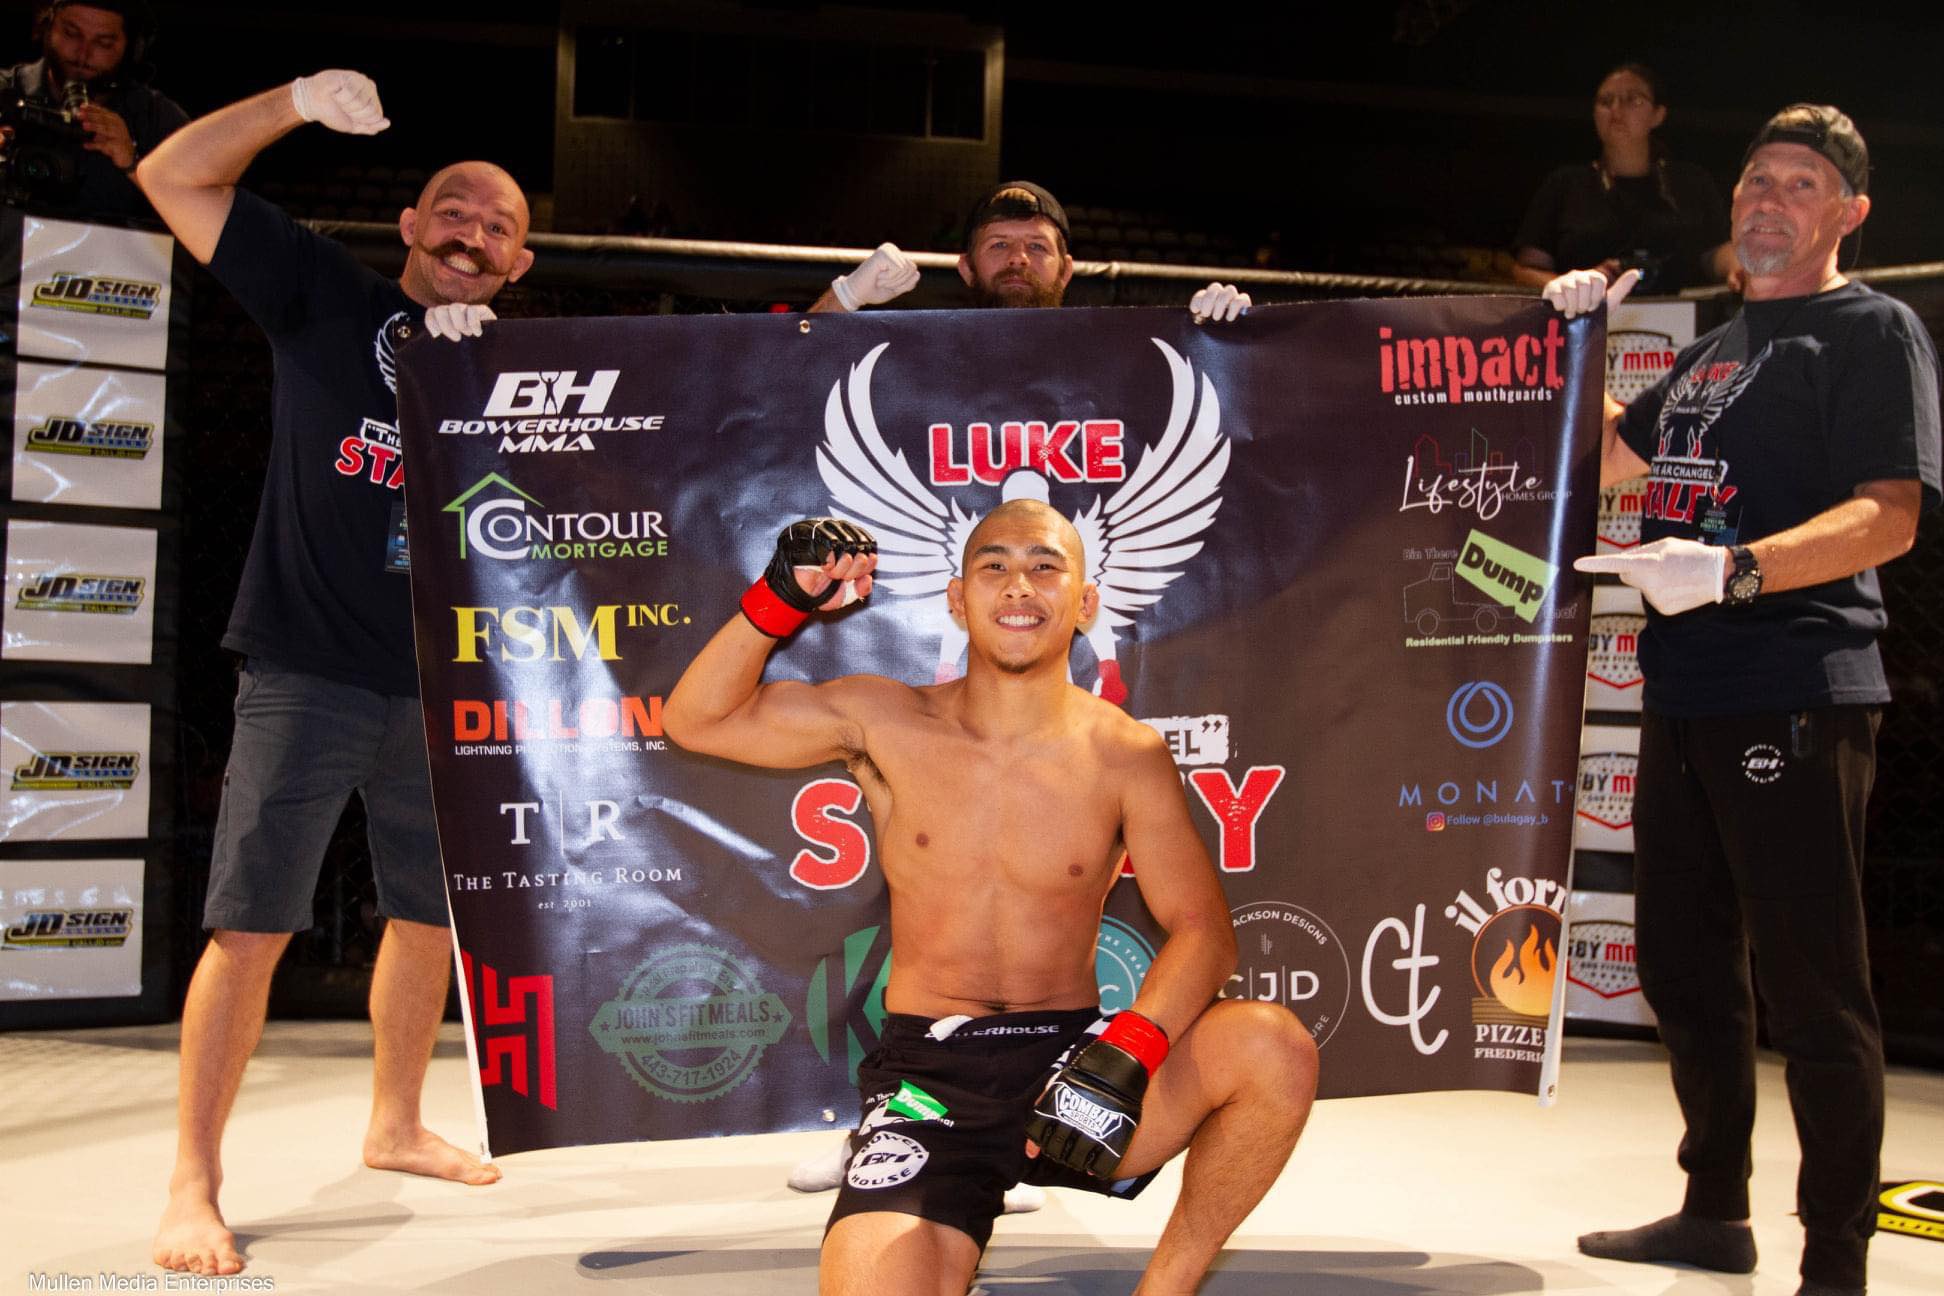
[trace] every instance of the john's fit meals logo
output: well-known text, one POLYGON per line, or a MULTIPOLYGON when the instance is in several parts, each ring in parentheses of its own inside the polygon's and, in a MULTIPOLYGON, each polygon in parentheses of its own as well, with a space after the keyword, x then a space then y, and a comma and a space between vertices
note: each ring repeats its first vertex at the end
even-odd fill
POLYGON ((24 611, 132 614, 139 609, 147 580, 142 577, 77 573, 43 575, 32 578, 22 587, 15 606, 24 611))
POLYGON ((668 534, 659 511, 554 512, 498 474, 487 474, 441 510, 459 516, 459 558, 478 556, 504 561, 558 559, 666 557, 668 534))
POLYGON ((1556 314, 1549 316, 1543 333, 1495 335, 1479 338, 1452 334, 1415 338, 1397 337, 1388 325, 1377 328, 1380 390, 1400 405, 1551 401, 1564 382, 1559 360, 1566 338, 1556 314))
POLYGON ((64 791, 132 788, 140 769, 140 755, 134 752, 41 752, 15 769, 11 781, 11 791, 64 791))
POLYGON ((71 416, 51 415, 28 431, 25 446, 28 452, 77 455, 106 458, 144 459, 153 444, 154 426, 143 422, 104 420, 92 422, 71 416))
POLYGON ((150 282, 61 271, 34 287, 30 301, 31 306, 126 318, 148 320, 158 308, 162 285, 150 282))
POLYGON ((500 372, 479 419, 441 419, 437 431, 444 435, 497 435, 500 454, 594 451, 593 433, 661 430, 664 414, 610 414, 606 411, 620 376, 620 370, 592 370, 584 380, 578 370, 500 372))

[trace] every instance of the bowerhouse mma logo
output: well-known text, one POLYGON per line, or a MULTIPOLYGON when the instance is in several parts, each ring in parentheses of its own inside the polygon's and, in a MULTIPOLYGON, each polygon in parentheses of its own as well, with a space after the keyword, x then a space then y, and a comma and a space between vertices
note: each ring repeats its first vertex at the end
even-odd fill
POLYGON ((75 455, 101 458, 144 459, 152 447, 155 429, 152 424, 132 421, 99 420, 92 422, 71 416, 51 415, 27 432, 25 450, 35 453, 75 455))
POLYGON ((1637 963, 1637 946, 1634 923, 1611 919, 1571 922, 1567 934, 1567 975, 1570 982, 1608 1000, 1640 993, 1637 963))
POLYGON ((606 410, 621 375, 619 370, 591 370, 583 380, 580 371, 516 371, 497 374, 492 391, 478 419, 441 419, 437 429, 441 435, 497 436, 499 453, 546 453, 594 451, 593 433, 661 430, 665 420, 664 414, 608 414, 606 410))
POLYGON ((30 300, 30 306, 73 311, 89 314, 146 320, 152 317, 159 304, 163 285, 145 281, 60 271, 34 286, 30 300))
POLYGON ((1479 1060, 1542 1061, 1552 1003, 1562 925, 1560 913, 1566 890, 1560 883, 1521 876, 1507 877, 1496 867, 1487 872, 1484 884, 1490 909, 1461 889, 1444 915, 1474 937, 1470 962, 1473 982, 1474 1057, 1479 1060))
POLYGON ((133 930, 134 913, 132 909, 102 909, 98 910, 39 910, 30 912, 0 935, 0 949, 39 949, 118 948, 123 946, 133 930))
POLYGON ((132 788, 139 773, 140 755, 135 752, 40 752, 14 770, 10 787, 14 791, 126 790, 132 788))
POLYGON ((1747 780, 1758 785, 1772 784, 1781 777, 1785 768, 1785 761, 1779 748, 1771 744, 1757 743, 1748 747, 1743 754, 1741 764, 1742 772, 1747 780))
POLYGON ((936 420, 928 424, 929 462, 925 480, 881 436, 871 404, 871 376, 890 343, 878 344, 832 387, 825 411, 826 440, 817 448, 817 467, 832 500, 831 512, 872 530, 881 548, 876 588, 898 597, 919 600, 918 617, 938 633, 937 683, 957 678, 969 639, 948 612, 945 590, 959 573, 965 541, 982 518, 994 487, 1002 500, 1029 498, 1051 503, 1053 488, 1097 487, 1092 499, 1069 514, 1086 551, 1086 578, 1100 590, 1100 610, 1082 633, 1095 661, 1094 694, 1118 705, 1129 697, 1118 653, 1120 634, 1182 574, 1221 507, 1220 487, 1228 468, 1232 446, 1221 430, 1220 403, 1214 384, 1159 338, 1151 340, 1166 360, 1174 385, 1162 435, 1127 465, 1124 421, 1113 418, 1002 419, 964 424, 936 420))
POLYGON ((1295 1014, 1310 1031, 1318 1047, 1326 1044, 1345 1016, 1352 980, 1345 950, 1331 927, 1312 911, 1283 901, 1269 900, 1236 906, 1230 911, 1238 950, 1237 970, 1218 992, 1221 998, 1279 1003, 1295 1014))
POLYGON ((553 976, 542 974, 503 976, 498 970, 462 950, 462 968, 469 997, 482 1087, 506 1086, 522 1098, 530 1098, 550 1110, 558 1107, 556 1026, 553 976))
POLYGON ((489 473, 441 509, 457 516, 459 527, 458 553, 462 561, 475 556, 504 561, 667 557, 668 534, 660 511, 642 509, 582 512, 554 512, 498 473, 489 473))
POLYGON ((659 950, 625 977, 615 998, 602 1004, 588 1028, 602 1049, 616 1057, 639 1085, 657 1098, 682 1103, 706 1102, 734 1090, 752 1075, 766 1048, 779 1042, 792 1017, 779 996, 764 990, 749 963, 713 946, 685 944, 659 950))
POLYGON ((1452 405, 1465 403, 1551 401, 1566 382, 1560 368, 1560 355, 1566 339, 1556 312, 1548 315, 1543 333, 1492 335, 1478 338, 1457 334, 1422 337, 1397 337, 1388 325, 1377 329, 1379 389, 1397 405, 1452 405))
POLYGON ((22 611, 65 612, 117 615, 135 613, 140 607, 146 585, 146 577, 81 573, 44 574, 31 579, 22 587, 15 606, 22 611))

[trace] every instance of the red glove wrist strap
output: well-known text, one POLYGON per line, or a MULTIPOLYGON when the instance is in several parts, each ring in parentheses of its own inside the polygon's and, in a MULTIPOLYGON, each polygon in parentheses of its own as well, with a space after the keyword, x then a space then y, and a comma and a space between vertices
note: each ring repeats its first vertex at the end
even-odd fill
POLYGON ((766 579, 757 579, 745 593, 740 604, 741 610, 755 628, 764 634, 777 639, 786 638, 803 625, 809 614, 784 602, 767 583, 766 579))
POLYGON ((1125 1051, 1141 1063, 1151 1077, 1165 1059, 1170 1047, 1166 1032, 1155 1023, 1138 1013, 1126 1009, 1113 1017, 1099 1038, 1125 1051))

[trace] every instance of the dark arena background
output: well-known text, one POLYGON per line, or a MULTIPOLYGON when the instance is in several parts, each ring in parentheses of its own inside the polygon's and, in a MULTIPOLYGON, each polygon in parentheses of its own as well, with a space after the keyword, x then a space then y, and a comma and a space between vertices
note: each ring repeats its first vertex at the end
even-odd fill
MULTIPOLYGON (((1649 63, 1665 80, 1669 154, 1704 165, 1726 191, 1752 129, 1786 101, 1842 105, 1868 135, 1876 180, 1859 264, 1944 331, 1944 248, 1936 231, 1944 184, 1944 88, 1933 67, 1944 29, 1934 6, 1636 4, 1592 7, 1537 0, 1392 0, 1360 5, 1214 5, 1133 22, 1120 7, 1046 4, 544 3, 263 5, 157 3, 152 82, 195 115, 298 74, 340 65, 373 75, 394 126, 370 140, 304 130, 266 151, 245 182, 348 242, 388 273, 401 262, 394 220, 435 165, 469 155, 501 160, 534 198, 538 269, 495 303, 502 317, 799 310, 866 249, 887 238, 913 251, 954 252, 967 205, 1000 177, 1036 178, 1066 202, 1082 269, 1068 300, 1082 304, 1181 302, 1212 273, 1243 280, 1258 302, 1494 289, 1527 198, 1550 167, 1594 155, 1590 94, 1605 70, 1626 59, 1649 63)), ((175 857, 161 961, 172 1015, 200 950, 199 911, 229 734, 234 669, 219 644, 252 528, 268 437, 269 352, 241 310, 200 270, 193 272, 186 387, 174 415, 188 433, 182 491, 175 857)), ((1871 950, 1892 1058, 1944 1066, 1944 565, 1944 526, 1930 516, 1912 553, 1883 572, 1893 625, 1883 641, 1894 689, 1868 831, 1871 950)), ((361 814, 353 802, 319 883, 316 926, 298 938, 275 985, 273 1016, 360 1016, 378 935, 361 814)), ((951 273, 930 268, 912 305, 955 305, 951 273)), ((33 57, 26 6, 7 6, 11 58, 33 57)), ((1703 327, 1732 303, 1701 293, 1703 327)), ((1583 878, 1615 866, 1584 859, 1583 878)))
MULTIPOLYGON (((786 0, 154 1, 145 75, 193 118, 306 73, 348 67, 375 78, 392 128, 368 138, 303 128, 265 150, 243 182, 393 276, 404 262, 397 217, 439 165, 474 156, 501 162, 532 198, 535 269, 492 303, 500 318, 796 313, 884 240, 918 256, 923 282, 888 309, 967 305, 953 267, 969 207, 1003 178, 1039 181, 1066 205, 1077 266, 1068 305, 1180 307, 1211 278, 1240 283, 1258 303, 1535 293, 1510 281, 1515 231, 1547 172, 1598 156, 1591 100, 1605 72, 1638 61, 1662 78, 1667 156, 1703 167, 1726 197, 1754 130, 1789 102, 1836 103, 1853 117, 1870 147, 1872 212, 1842 267, 1910 305, 1944 345, 1944 5, 1410 0, 1151 7, 1019 0, 829 5, 786 0)), ((178 248, 166 368, 168 476, 136 524, 156 531, 154 656, 139 666, 0 661, 0 702, 142 697, 154 718, 138 994, 91 1000, 37 990, 0 939, 0 1072, 13 1080, 0 1122, 12 1173, 0 1199, 16 1264, 92 1274, 142 1267, 176 1141, 178 1018, 199 956, 211 845, 231 742, 238 661, 220 646, 256 521, 270 442, 271 355, 262 333, 225 290, 178 248)), ((851 1112, 821 1111, 829 1130, 545 1149, 512 1159, 503 1183, 480 1193, 356 1164, 371 1067, 366 1003, 381 934, 362 807, 354 797, 327 852, 308 929, 294 939, 270 989, 270 1025, 232 1124, 224 1204, 252 1265, 288 1291, 535 1291, 618 1277, 659 1293, 807 1291, 829 1199, 787 1192, 782 1168, 822 1148, 851 1112)), ((1393 1291, 1719 1296, 1712 1275, 1578 1265, 1573 1236, 1669 1210, 1680 1124, 1651 1025, 1573 1017, 1560 1103, 1443 1090, 1328 1104, 1205 1292, 1384 1296, 1393 1291)), ((1910 553, 1881 569, 1891 625, 1880 641, 1895 700, 1883 717, 1864 871, 1870 965, 1891 1066, 1881 1229, 1871 1260, 1878 1292, 1935 1291, 1944 1214, 1944 517, 1931 513, 1910 553)), ((988 1252, 986 1280, 1085 1296, 1130 1289, 1174 1192, 1130 1204, 1061 1194, 988 1252)), ((1777 1055, 1763 1053, 1753 1216, 1766 1268, 1737 1296, 1779 1296, 1793 1287, 1796 1144, 1777 1055)), ((488 1121, 454 992, 425 1091, 427 1125, 467 1147, 488 1121)), ((1631 855, 1578 843, 1573 887, 1628 902, 1593 966, 1632 988, 1631 855)), ((117 841, 0 841, 0 867, 142 851, 117 841)), ((0 0, 0 64, 37 58, 32 4, 0 0)), ((1727 318, 1739 300, 1716 286, 1650 301, 1692 303, 1696 334, 1727 318)), ((839 1005, 878 927, 828 962, 839 1005)), ((3 212, 0 271, 19 270, 26 207, 3 212)), ((1579 748, 1583 809, 1588 768, 1631 770, 1632 752, 1579 748)), ((12 302, 0 293, 9 351, 30 355, 12 302)), ((1589 704, 1590 725, 1622 733, 1636 720, 1589 704)), ((48 521, 50 508, 9 500, 9 522, 48 521)), ((1482 982, 1465 1030, 1490 1028, 1482 982)), ((1349 877, 1386 860, 1334 860, 1349 877)))

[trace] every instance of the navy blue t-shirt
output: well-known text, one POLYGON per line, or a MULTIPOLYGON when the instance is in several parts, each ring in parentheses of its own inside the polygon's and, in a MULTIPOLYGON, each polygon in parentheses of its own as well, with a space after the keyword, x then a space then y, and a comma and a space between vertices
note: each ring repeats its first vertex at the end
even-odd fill
POLYGON ((224 645, 235 651, 392 696, 418 694, 403 511, 403 475, 397 426, 394 349, 422 328, 424 312, 397 285, 357 261, 345 247, 299 226, 278 208, 239 188, 209 268, 267 334, 274 353, 272 445, 259 514, 224 645))
MULTIPOLYGON (((1618 428, 1625 443, 1651 465, 1641 540, 1675 536, 1724 545, 1746 544, 1795 526, 1852 497, 1857 485, 1874 480, 1919 480, 1926 510, 1939 501, 1939 375, 1936 348, 1909 307, 1855 283, 1813 296, 1747 303, 1737 317, 1682 350, 1669 374, 1626 408, 1618 428)), ((1874 569, 1840 580, 1760 597, 1749 607, 1707 606, 1670 617, 1650 609, 1640 651, 1647 707, 1674 716, 1706 716, 1886 702, 1890 698, 1875 638, 1888 622, 1874 569)))

